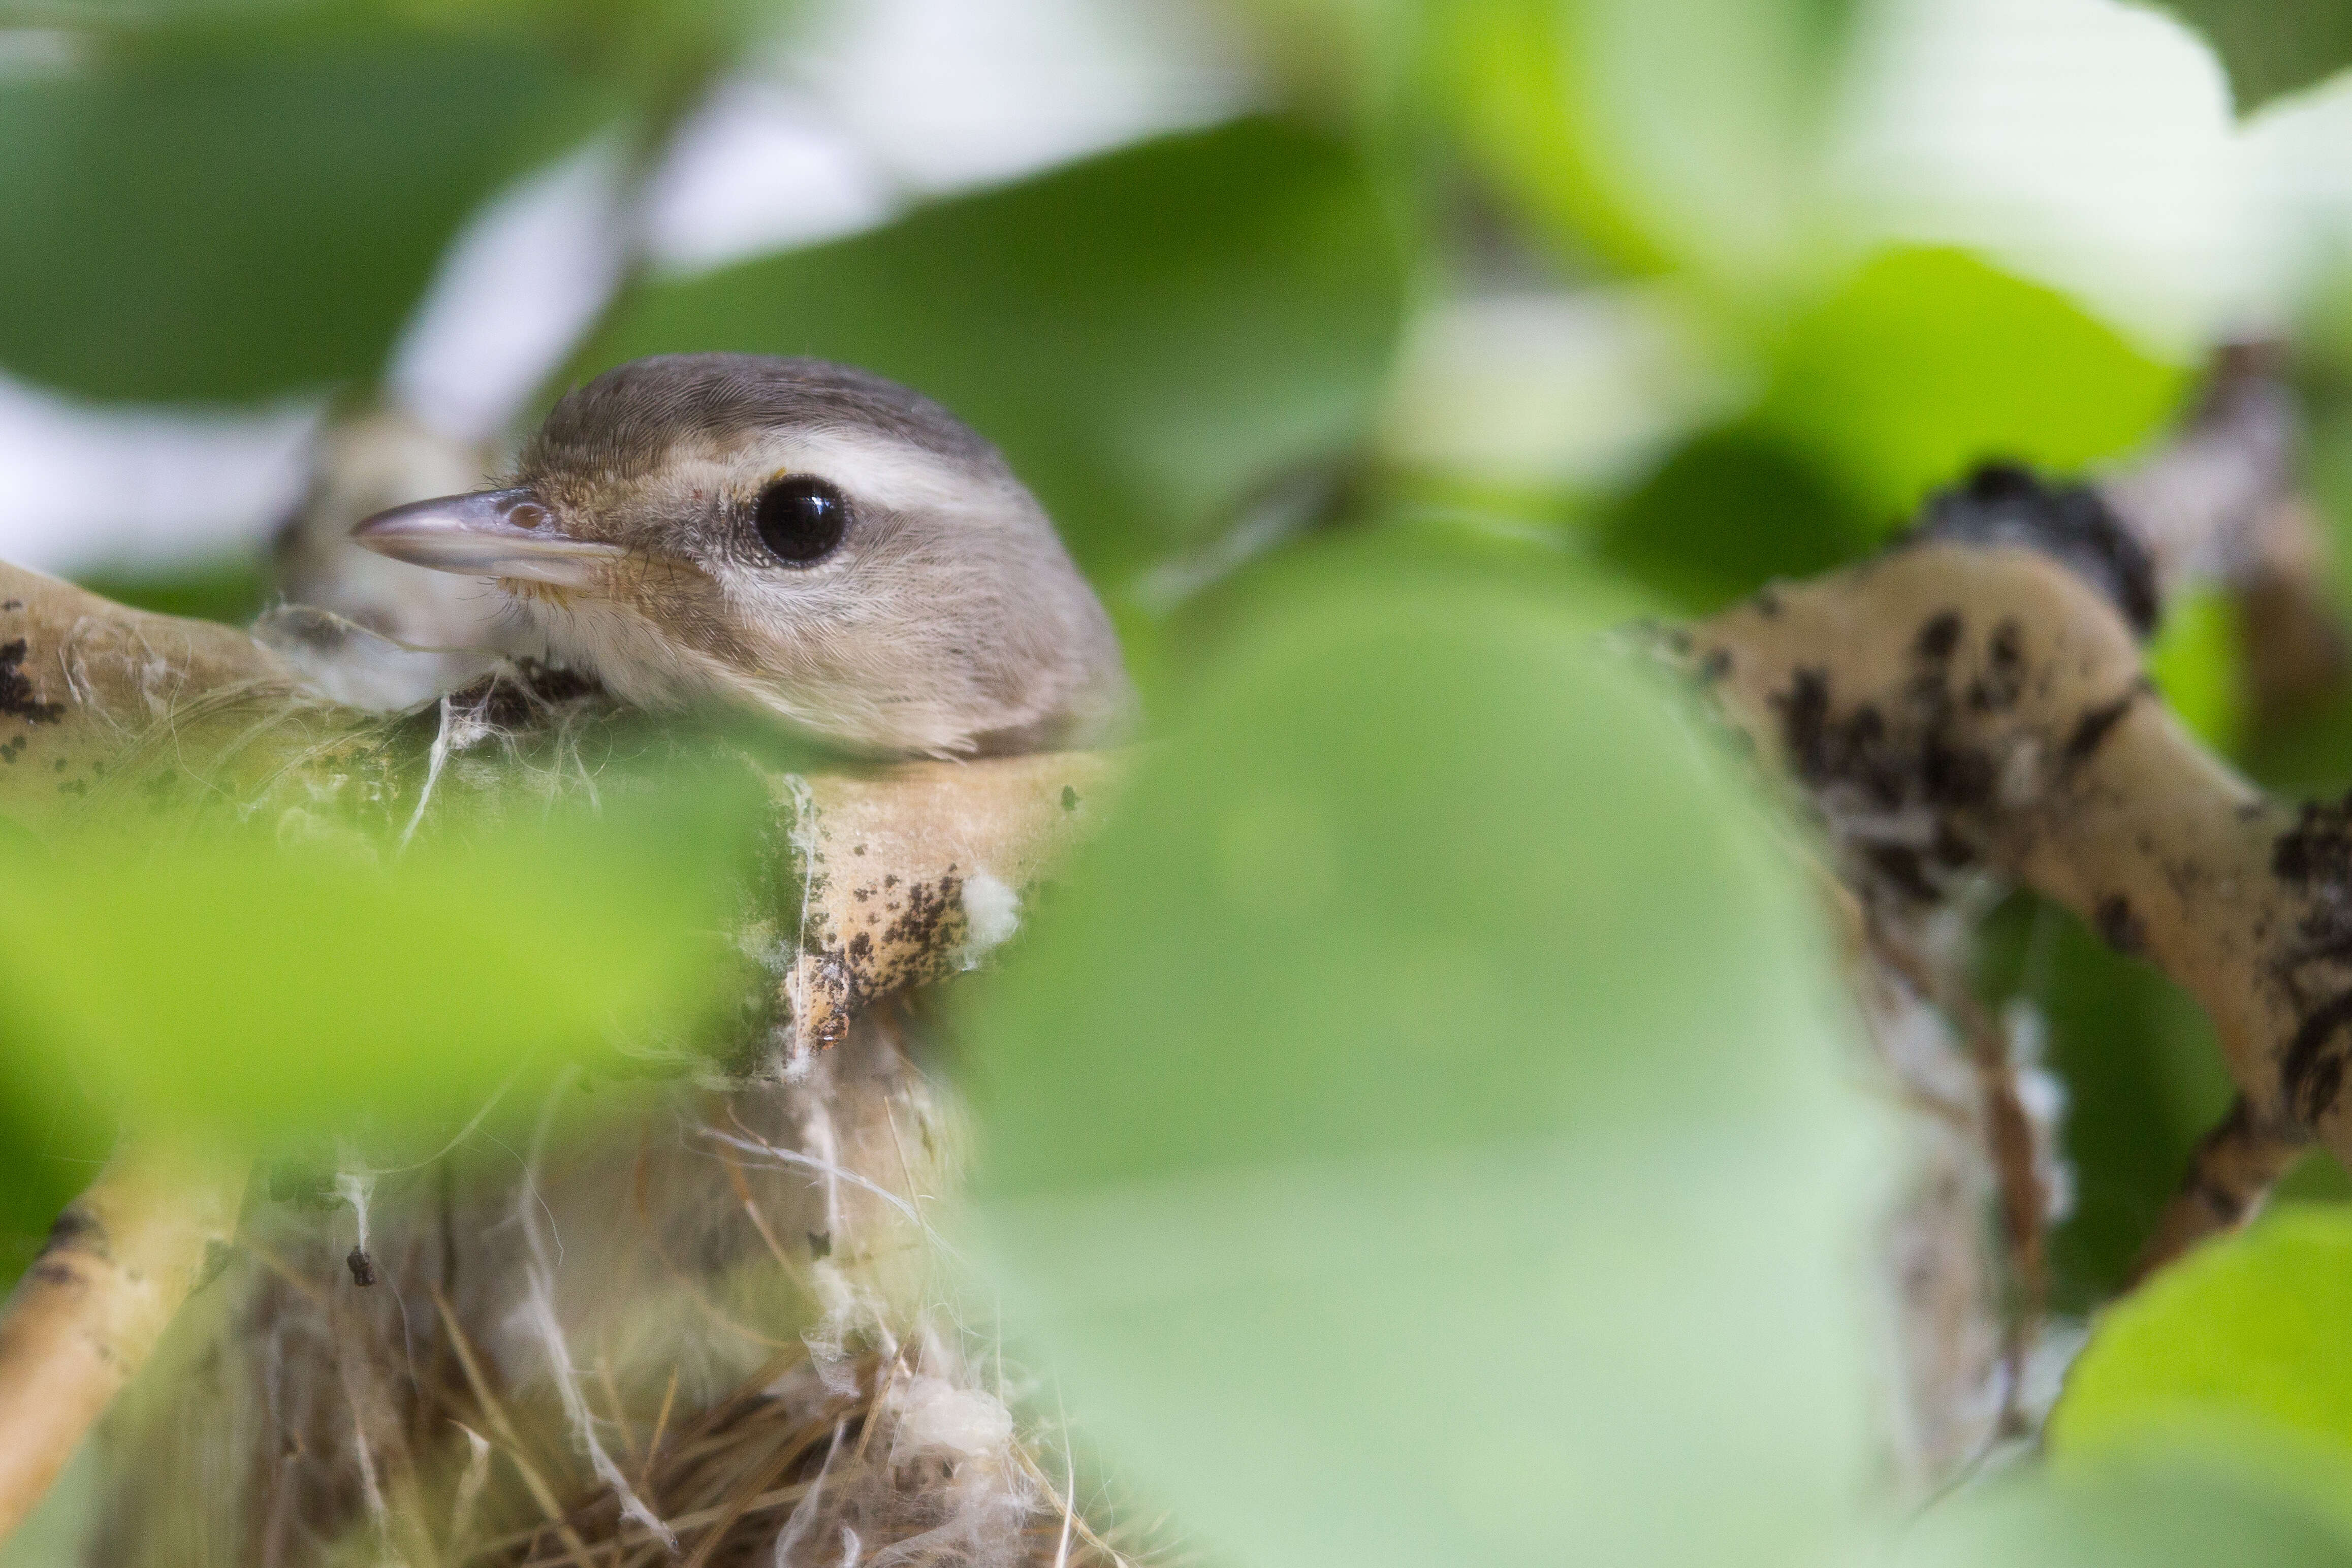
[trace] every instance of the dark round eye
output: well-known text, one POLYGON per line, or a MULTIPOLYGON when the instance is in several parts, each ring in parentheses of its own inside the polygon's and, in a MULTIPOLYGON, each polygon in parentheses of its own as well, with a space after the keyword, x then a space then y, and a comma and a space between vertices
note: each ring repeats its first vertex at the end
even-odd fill
POLYGON ((807 476, 792 476, 773 481, 761 494, 755 505, 754 524, 763 544, 782 562, 799 567, 813 566, 832 553, 844 539, 851 519, 848 502, 837 488, 822 479, 807 476))

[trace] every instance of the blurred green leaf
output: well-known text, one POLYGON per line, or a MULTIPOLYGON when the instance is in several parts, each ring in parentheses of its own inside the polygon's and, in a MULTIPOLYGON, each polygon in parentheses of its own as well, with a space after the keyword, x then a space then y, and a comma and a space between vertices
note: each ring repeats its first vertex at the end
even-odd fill
MULTIPOLYGON (((74 1197, 89 1186, 111 1147, 113 1127, 68 1084, 55 1085, 38 1099, 23 1093, 0 1092, 0 1293, 4 1293, 38 1254, 52 1224, 74 1197)), ((12 1030, 0 1032, 0 1047, 13 1053, 25 1048, 12 1030)))
POLYGON ((2242 116, 2252 113, 2271 99, 2318 83, 2352 64, 2352 6, 2344 0, 2156 0, 2156 4, 2199 31, 2216 53, 2229 79, 2235 107, 2242 116))
POLYGON ((87 1560, 91 1529, 104 1493, 101 1478, 100 1440, 86 1439, 71 1462, 36 1509, 14 1532, 0 1542, 0 1568, 74 1568, 87 1560))
POLYGON ((2343 1568, 2352 1556, 2324 1523, 2270 1495, 2193 1467, 2111 1465, 2054 1480, 2039 1473, 2003 1479, 1987 1488, 1963 1491, 1932 1507, 1904 1535, 1891 1560, 1894 1568, 2214 1568, 2218 1564, 2261 1564, 2264 1568, 2343 1568))
POLYGON ((645 287, 583 360, 583 374, 648 353, 719 349, 813 355, 866 365, 941 400, 997 443, 1048 507, 1082 561, 1098 573, 1128 569, 1225 520, 1244 494, 1290 466, 1352 442, 1369 423, 1400 325, 1403 276, 1394 234, 1363 172, 1344 150, 1281 122, 1254 121, 1148 144, 1007 188, 940 204, 872 235, 645 287))
POLYGON ((2305 1207, 2275 1211, 2249 1232, 2209 1243, 2106 1312, 2075 1365, 2047 1429, 2053 1462, 2062 1467, 2112 1458, 2173 1458, 2283 1492, 2325 1511, 2352 1540, 2352 1343, 2343 1330, 2352 1319, 2352 1212, 2305 1207))
POLYGON ((2248 717, 2241 660, 2242 620, 2238 598, 2223 588, 2209 585, 2175 593, 2166 603, 2163 622, 2147 653, 2147 671, 2175 714, 2204 743, 2226 755, 2234 754, 2245 734, 2248 717))
POLYGON ((367 376, 377 370, 457 226, 494 186, 579 138, 614 108, 546 55, 513 38, 445 35, 351 24, 340 16, 117 34, 87 40, 88 62, 74 69, 0 78, 0 368, 83 394, 150 400, 253 398, 367 376))
POLYGON ((2152 966, 2117 954, 2064 908, 2030 894, 2008 900, 1981 931, 1979 980, 1983 993, 1996 1007, 2017 996, 2032 1003, 2045 1031, 2042 1058, 2065 1092, 2060 1140, 2073 1177, 2072 1208, 2054 1228, 2050 1250, 2052 1304, 2058 1312, 2088 1312, 2125 1288, 2141 1249, 2179 1186, 2192 1148, 2226 1112, 2233 1092, 2210 1022, 2195 1001, 2152 966))
POLYGON ((1223 1561, 1295 1564, 1557 1561, 1566 1542, 1592 1563, 1815 1563, 1841 1531, 1868 1464, 1862 1334, 1846 1261, 1874 1187, 1864 1168, 1873 1121, 1843 1076, 1845 1026, 1814 913, 1743 796, 1662 688, 1615 662, 1558 599, 1427 571, 1414 580, 1328 568, 1256 602, 1254 622, 968 1023, 984 1144, 980 1221, 1013 1323, 1045 1351, 1079 1418, 1223 1561))
POLYGON ((204 834, 130 847, 81 846, 16 867, 0 914, 0 994, 13 1044, 5 1070, 37 1103, 55 1100, 60 1082, 81 1081, 135 1119, 250 1138, 470 1111, 517 1073, 600 1055, 616 1043, 682 1045, 724 998, 729 873, 740 864, 758 802, 712 781, 632 795, 614 775, 600 780, 601 815, 565 809, 442 829, 397 854, 304 821, 312 839, 282 851, 248 834, 204 834))
POLYGON ((1800 578, 1828 570, 1868 550, 1878 526, 1816 461, 1770 432, 1735 424, 1700 434, 1670 455, 1648 477, 1598 518, 1595 542, 1601 559, 1664 594, 1680 612, 1703 614, 1746 597, 1775 578, 1800 578))
POLYGON ((1433 7, 1439 99, 1475 154, 1512 194, 1578 248, 1589 244, 1620 265, 1643 270, 1685 266, 1742 297, 1769 293, 1809 269, 1814 247, 1816 146, 1843 61, 1851 0, 1446 0, 1433 7))
POLYGON ((78 584, 113 601, 154 612, 242 625, 250 622, 268 604, 271 587, 269 566, 257 555, 238 555, 208 559, 165 570, 129 563, 75 574, 78 584))
POLYGON ((1828 460, 1868 505, 1890 520, 1906 518, 1924 495, 1986 458, 2003 457, 2064 471, 2117 455, 2152 434, 2175 411, 2188 382, 2181 368, 2157 360, 2053 290, 2013 277, 1963 251, 1917 248, 1881 254, 1860 268, 1841 288, 1788 329, 1759 417, 1828 460))
POLYGON ((1248 28, 1253 57, 1277 80, 1282 101, 1321 121, 1349 124, 1363 142, 1377 142, 1407 119, 1424 51, 1423 0, 1237 0, 1223 8, 1248 28))

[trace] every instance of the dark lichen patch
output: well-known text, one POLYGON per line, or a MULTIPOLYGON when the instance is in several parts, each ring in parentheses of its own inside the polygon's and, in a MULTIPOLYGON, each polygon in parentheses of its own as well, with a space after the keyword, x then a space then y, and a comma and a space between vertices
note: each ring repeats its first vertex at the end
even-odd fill
POLYGON ((2273 841, 2271 865, 2273 875, 2302 889, 2319 882, 2339 890, 2352 883, 2352 793, 2334 802, 2309 801, 2302 805, 2295 823, 2273 841))
POLYGON ((1710 685, 1719 682, 1728 674, 1733 665, 1733 656, 1728 649, 1718 646, 1709 650, 1702 658, 1697 668, 1697 677, 1702 684, 1710 685))
POLYGON ((2342 967, 2352 964, 2352 796, 2341 801, 2305 803, 2294 824, 2273 841, 2269 868, 2284 885, 2305 900, 2291 947, 2278 957, 2275 972, 2288 998, 2305 1015, 2282 1062, 2282 1074, 2300 1092, 2316 1083, 2320 1054, 2334 1029, 2330 1010, 2345 999, 2335 994, 2343 983, 2342 967), (2318 967, 2315 981, 2309 972, 2318 967))
POLYGON ((1830 706, 1830 690, 1826 670, 1802 666, 1794 671, 1787 692, 1774 694, 1769 700, 1780 713, 1783 742, 1801 775, 1809 782, 1821 783, 1830 777, 1828 743, 1830 706))
POLYGON ((2095 754, 2134 706, 2153 689, 2144 676, 2118 697, 2083 712, 2062 750, 2062 760, 2068 768, 2079 767, 2095 754))
POLYGON ((20 637, 0 645, 0 713, 19 717, 30 724, 53 723, 62 718, 67 708, 63 701, 40 701, 30 678, 22 670, 29 653, 29 640, 20 637))
POLYGON ((2146 952, 2146 930, 2126 897, 2118 894, 2101 897, 2095 908, 2095 924, 2102 938, 2117 952, 2129 956, 2139 956, 2146 952))
POLYGON ((1920 777, 1928 801, 1946 810, 1980 807, 1991 800, 1998 787, 1998 771, 1989 756, 1979 748, 1953 744, 1939 735, 1932 733, 1922 743, 1920 777))
POLYGON ((110 1258, 110 1243, 103 1225, 78 1203, 67 1207, 51 1225, 42 1249, 42 1256, 68 1250, 79 1251, 100 1260, 110 1258))
POLYGON ((1755 595, 1751 602, 1758 613, 1765 619, 1776 619, 1782 612, 1783 605, 1780 596, 1774 589, 1767 587, 1755 595))
POLYGON ((822 1260, 830 1257, 833 1249, 833 1239, 829 1231, 809 1231, 804 1234, 812 1259, 822 1260))
POLYGON ((1963 619, 1957 611, 1946 610, 1933 616, 1921 626, 1915 642, 1915 653, 1922 659, 1937 662, 1949 660, 1958 646, 1964 629, 1963 619))
POLYGON ((1864 702, 1842 717, 1834 714, 1827 674, 1821 669, 1798 670, 1788 691, 1773 698, 1781 714, 1784 741, 1802 777, 1816 787, 1838 783, 1858 790, 1871 806, 1890 811, 1913 803, 1959 810, 1989 802, 1997 788, 1999 768, 1985 748, 1967 742, 1956 723, 1941 638, 1923 638, 1919 643, 1924 667, 1906 685, 1893 719, 1877 703, 1864 702))
POLYGON ((2280 1085, 2286 1105, 2307 1123, 2315 1123, 2328 1114, 2340 1094, 2346 1064, 2346 1046, 2339 1039, 2347 1024, 2352 1024, 2352 990, 2337 994, 2306 1014, 2292 1038, 2280 1063, 2280 1085))
POLYGON ((2331 1110, 2341 1092, 2347 1042, 2340 1037, 2352 1022, 2352 990, 2343 990, 2342 966, 2352 962, 2352 795, 2335 802, 2305 802, 2294 824, 2273 841, 2270 864, 2275 877, 2308 902, 2296 926, 2294 947, 2278 959, 2279 981, 2302 1017, 2279 1061, 2280 1086, 2288 1107, 2307 1121, 2315 1121, 2331 1110))
POLYGON ((1994 461, 1979 466, 1964 484, 1931 497, 1907 543, 1936 541, 1991 547, 2021 547, 2038 549, 2063 563, 2108 596, 2143 640, 2154 631, 2159 610, 2153 560, 2146 549, 2110 511, 2097 491, 2088 486, 2047 484, 2025 465, 1994 461))
POLYGON ((2012 687, 2023 678, 2021 652, 2011 639, 2015 667, 1995 671, 1989 649, 1981 671, 1969 655, 1968 624, 1957 610, 1942 610, 1922 620, 1910 640, 1911 670, 1895 694, 1861 700, 1841 712, 1826 667, 1795 669, 1786 688, 1769 698, 1780 716, 1781 737, 1793 768, 1819 796, 1834 824, 1843 813, 1853 826, 1853 847, 1877 881, 1923 901, 1939 896, 1938 873, 1969 867, 1979 858, 1971 821, 1995 802, 2000 787, 2000 754, 1976 737, 1967 718, 1981 703, 1964 705, 1955 694, 1988 685, 2012 687))
POLYGON ((1971 682, 1968 694, 1969 707, 1980 714, 2000 714, 2013 708, 2024 692, 2027 679, 2022 627, 2015 618, 2007 618, 1999 622, 1988 641, 1983 671, 1971 682))
POLYGON ((1080 803, 1080 796, 1073 786, 1066 785, 1061 791, 1060 798, 1061 809, 1066 812, 1076 812, 1080 803))
POLYGON ((19 758, 28 744, 30 737, 28 734, 21 734, 0 745, 0 764, 14 765, 19 758))
POLYGON ((21 611, 24 607, 24 601, 20 599, 12 598, 5 601, 0 601, 0 612, 11 612, 21 611))
POLYGON ((961 878, 950 873, 934 883, 916 882, 908 884, 906 909, 882 932, 884 942, 926 954, 940 947, 944 928, 950 919, 961 919, 961 878))
POLYGON ((1898 845, 1875 844, 1864 847, 1862 858, 1878 879, 1919 903, 1934 903, 1941 897, 1941 891, 1928 874, 1927 859, 1916 850, 1898 845))

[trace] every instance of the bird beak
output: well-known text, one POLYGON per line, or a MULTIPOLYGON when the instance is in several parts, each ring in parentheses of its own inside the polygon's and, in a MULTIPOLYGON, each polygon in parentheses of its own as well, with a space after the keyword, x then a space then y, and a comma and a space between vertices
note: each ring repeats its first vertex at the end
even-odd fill
POLYGON ((351 537, 359 545, 397 560, 461 575, 527 580, 569 588, 592 587, 604 568, 628 553, 618 546, 572 538, 560 529, 553 512, 529 488, 509 488, 425 500, 382 512, 357 525, 351 537))

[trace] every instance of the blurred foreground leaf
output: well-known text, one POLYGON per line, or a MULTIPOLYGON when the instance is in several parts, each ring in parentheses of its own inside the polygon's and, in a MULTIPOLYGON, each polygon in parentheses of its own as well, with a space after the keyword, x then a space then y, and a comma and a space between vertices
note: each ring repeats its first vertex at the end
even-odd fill
POLYGON ((2074 1370, 2047 1431, 2054 1464, 2061 1466, 2151 1457, 2204 1467, 2249 1486, 2271 1489, 2326 1511, 2352 1542, 2352 1215, 2336 1208, 2298 1207, 2278 1210, 2248 1232, 2208 1244, 2105 1312, 2074 1370))
POLYGON ((941 204, 871 235, 646 287, 581 361, 583 375, 647 353, 721 349, 820 356, 866 365, 940 400, 997 443, 1046 505, 1084 564, 1098 573, 1130 567, 1219 523, 1251 487, 1358 437, 1370 418, 1402 318, 1402 267, 1391 228, 1361 168, 1341 148, 1293 126, 1257 120, 1147 144, 1003 189, 941 204))
POLYGON ((1873 1123, 1839 1075, 1846 1032, 1812 912, 1742 799, 1662 692, 1615 662, 1556 600, 1456 580, 1325 572, 1313 586, 1260 599, 1245 638, 970 1021, 983 1136, 980 1223, 1015 1329, 1043 1351, 1080 1420, 1223 1562, 1370 1565, 1577 1560, 1614 1563, 1818 1563, 1844 1523, 1866 1468, 1867 1394, 1849 1267, 1871 1185, 1858 1164, 1873 1123))
POLYGON ((2158 4, 2200 32, 2212 47, 2227 75, 2238 114, 2251 114, 2273 99, 2317 83, 2352 65, 2352 6, 2344 0, 2156 0, 2158 4))
POLYGON ((313 17, 109 34, 78 68, 0 79, 0 369, 77 392, 131 399, 247 399, 370 375, 376 371, 456 228, 495 185, 586 132, 588 93, 545 54, 508 37, 446 36, 313 17))
POLYGON ((740 865, 754 803, 716 787, 622 800, 608 780, 601 817, 569 810, 419 838, 405 854, 376 854, 356 835, 278 848, 246 835, 208 835, 133 850, 77 849, 11 863, 0 914, 0 1005, 12 1038, 5 1071, 42 1103, 54 1102, 58 1080, 79 1080, 133 1119, 251 1138, 468 1112, 518 1073, 600 1055, 616 1043, 682 1045, 721 997, 730 872, 740 865))
POLYGON ((2323 1522, 2260 1491, 2191 1467, 2103 1466, 2091 1474, 2053 1479, 2037 1474, 1958 1493, 1935 1505, 1906 1532, 1891 1561, 1900 1568, 2215 1568, 2219 1564, 2261 1564, 2264 1568, 2345 1568, 2352 1554, 2323 1522))
POLYGON ((2187 383, 2183 370, 2153 358, 2053 289, 2011 277, 1961 251, 1927 248, 1885 253, 1863 267, 1832 296, 1792 325, 1782 346, 1760 416, 1833 465, 1854 492, 1890 524, 1907 517, 1924 495, 1986 458, 2010 458, 2064 472, 2122 454, 2150 434, 2173 413, 2187 383))

